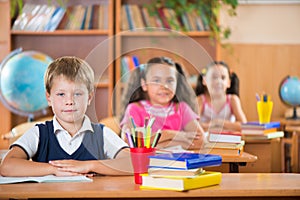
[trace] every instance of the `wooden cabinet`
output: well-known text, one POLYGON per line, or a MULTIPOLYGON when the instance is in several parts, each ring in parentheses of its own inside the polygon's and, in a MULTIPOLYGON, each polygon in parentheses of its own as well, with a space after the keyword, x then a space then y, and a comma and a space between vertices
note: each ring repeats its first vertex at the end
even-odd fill
POLYGON ((281 164, 280 160, 281 156, 281 138, 275 138, 277 139, 266 140, 248 141, 247 140, 244 148, 245 152, 252 154, 257 156, 257 161, 250 163, 243 167, 240 167, 240 172, 245 173, 243 172, 264 173, 277 173, 281 172, 281 164))
MULTIPOLYGON (((87 112, 94 122, 99 120, 105 117, 119 114, 120 110, 120 102, 122 94, 123 83, 120 81, 121 77, 121 57, 125 55, 136 55, 139 59, 139 63, 145 63, 149 59, 156 56, 168 56, 183 66, 188 75, 198 75, 199 71, 209 62, 219 58, 219 46, 215 44, 209 37, 210 31, 199 31, 181 32, 168 30, 156 29, 147 30, 149 27, 135 31, 123 31, 121 27, 122 25, 122 4, 136 4, 140 6, 151 3, 151 0, 79 0, 65 1, 67 6, 75 5, 108 4, 107 30, 56 30, 52 32, 20 31, 10 31, 9 0, 0 1, 1 20, 0 23, 0 32, 1 36, 0 41, 0 54, 1 58, 5 57, 11 50, 21 47, 25 50, 33 50, 40 51, 54 58, 67 55, 73 55, 85 59, 94 69, 96 73, 97 87, 94 101, 87 112)), ((4 115, 5 120, 1 120, 1 127, 7 127, 3 132, 3 134, 16 125, 28 119, 12 114, 5 108, 0 107, 2 114, 2 110, 6 111, 4 115)), ((48 4, 49 0, 24 0, 25 3, 44 4, 48 4)), ((51 4, 56 4, 60 1, 50 1, 51 4)))
MULTIPOLYGON (((203 67, 211 61, 219 58, 218 53, 218 45, 213 42, 209 37, 210 33, 209 31, 200 31, 184 32, 161 28, 151 28, 146 25, 141 28, 130 30, 123 30, 124 18, 126 15, 123 5, 137 5, 140 7, 144 7, 152 1, 146 0, 141 1, 135 0, 116 0, 115 31, 115 42, 116 40, 115 49, 115 91, 114 95, 115 103, 115 115, 119 115, 121 107, 120 102, 122 90, 124 84, 121 80, 122 75, 121 70, 122 66, 121 61, 122 56, 129 55, 138 57, 140 63, 146 63, 151 57, 166 56, 171 58, 176 62, 180 63, 183 67, 188 75, 189 76, 193 75, 197 76, 203 67)), ((135 16, 133 23, 138 20, 135 16)))
MULTIPOLYGON (((88 30, 56 30, 52 32, 30 31, 11 30, 10 7, 10 0, 0 1, 0 11, 1 15, 0 26, 0 57, 1 61, 11 51, 17 48, 22 47, 24 51, 31 50, 39 51, 48 55, 54 59, 63 56, 76 56, 86 60, 94 69, 96 77, 96 84, 95 98, 88 109, 87 113, 93 121, 98 121, 101 119, 112 115, 111 95, 113 90, 114 71, 112 63, 113 47, 113 42, 108 39, 113 35, 114 7, 114 0, 78 0, 66 1, 66 7, 78 5, 87 6, 97 4, 105 4, 107 9, 107 16, 105 19, 108 26, 105 30, 98 29, 88 30)), ((0 123, 0 136, 7 133, 13 127, 27 120, 27 118, 16 115, 12 113, 0 103, 1 118, 0 123)), ((44 4, 49 5, 49 1, 45 0, 24 0, 24 3, 32 3, 38 5, 44 4)), ((8 143, 1 138, 0 145, 0 149, 4 149, 8 147, 8 143)), ((58 1, 50 1, 50 3, 56 5, 58 1)), ((49 109, 49 114, 52 114, 49 109)), ((74 17, 70 15, 70 18, 74 17)))
MULTIPOLYGON (((0 61, 5 58, 5 56, 9 54, 11 48, 10 45, 10 34, 9 36, 10 30, 10 16, 8 10, 9 12, 9 0, 4 0, 6 1, 0 1, 0 11, 1 15, 0 26, 0 61)), ((11 114, 7 108, 5 108, 0 102, 0 111, 1 115, 0 126, 0 138, 2 138, 1 135, 9 131, 11 127, 11 114)), ((6 148, 8 144, 8 141, 0 141, 0 149, 6 148)))

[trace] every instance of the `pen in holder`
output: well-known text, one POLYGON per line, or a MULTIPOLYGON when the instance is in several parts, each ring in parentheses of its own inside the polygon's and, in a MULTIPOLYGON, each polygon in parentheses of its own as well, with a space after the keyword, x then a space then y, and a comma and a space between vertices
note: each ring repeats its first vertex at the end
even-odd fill
POLYGON ((271 120, 272 111, 273 107, 273 102, 271 101, 270 100, 268 96, 264 95, 262 100, 257 102, 257 111, 260 125, 261 124, 269 123, 271 120))

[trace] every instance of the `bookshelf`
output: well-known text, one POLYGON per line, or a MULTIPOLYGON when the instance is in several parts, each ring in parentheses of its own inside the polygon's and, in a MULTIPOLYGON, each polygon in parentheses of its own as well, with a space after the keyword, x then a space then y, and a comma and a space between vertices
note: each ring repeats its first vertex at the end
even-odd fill
MULTIPOLYGON (((210 33, 208 30, 196 31, 197 30, 189 31, 179 31, 172 29, 167 30, 162 27, 151 28, 145 24, 145 20, 143 26, 139 25, 133 27, 143 27, 141 28, 131 29, 125 26, 126 20, 123 18, 128 16, 128 13, 124 14, 125 10, 124 5, 130 6, 134 5, 138 5, 139 8, 145 8, 147 4, 151 3, 151 0, 144 0, 140 1, 136 0, 116 0, 115 11, 115 73, 115 88, 114 99, 115 107, 114 114, 119 116, 121 109, 121 102, 120 97, 125 83, 121 81, 122 73, 122 65, 121 60, 122 56, 134 56, 138 57, 140 63, 146 63, 150 58, 158 56, 167 56, 171 58, 182 65, 185 70, 188 77, 194 76, 194 80, 203 66, 215 59, 219 59, 219 45, 215 44, 209 37, 210 33)), ((139 24, 144 19, 138 19, 135 11, 128 12, 135 16, 132 22, 128 21, 127 23, 139 24)))
MULTIPOLYGON (((74 55, 84 59, 95 69, 97 78, 95 100, 90 108, 88 112, 92 119, 99 119, 114 115, 118 115, 120 110, 120 99, 123 85, 120 81, 121 75, 121 57, 125 55, 137 55, 140 63, 144 63, 153 56, 168 56, 183 65, 188 75, 197 75, 200 67, 204 65, 213 59, 219 59, 219 45, 213 45, 209 37, 210 31, 167 31, 160 28, 150 30, 142 29, 138 31, 123 31, 121 27, 122 25, 122 5, 127 4, 135 4, 140 6, 151 3, 151 0, 79 0, 65 1, 67 6, 83 5, 87 6, 95 4, 108 4, 107 30, 98 29, 84 30, 71 30, 59 28, 60 29, 51 32, 39 31, 9 30, 12 25, 9 14, 9 0, 4 0, 0 2, 0 8, 2 19, 0 23, 0 46, 1 50, 0 55, 2 59, 12 50, 21 46, 25 50, 33 50, 40 51, 54 58, 66 55, 74 55)), ((1 134, 5 134, 13 127, 27 120, 27 118, 18 116, 11 113, 1 105, 0 110, 4 117, 8 121, 1 120, 1 134)), ((44 4, 49 4, 49 0, 24 0, 25 3, 44 4)), ((58 6, 57 1, 52 0, 51 4, 58 6)))
MULTIPOLYGON (((101 119, 111 115, 111 106, 107 106, 111 103, 110 99, 113 88, 113 65, 111 64, 111 60, 113 53, 113 43, 108 40, 113 34, 114 0, 73 0, 71 1, 64 1, 64 5, 66 8, 65 16, 69 16, 66 18, 71 21, 79 18, 77 14, 71 13, 68 8, 81 5, 84 9, 93 5, 105 5, 106 15, 97 18, 100 28, 100 20, 107 25, 103 29, 98 28, 84 29, 85 30, 61 27, 61 23, 55 31, 16 30, 4 31, 2 26, 0 27, 1 31, 9 34, 8 36, 11 41, 8 45, 8 52, 19 47, 22 47, 24 51, 29 50, 33 50, 42 52, 48 55, 54 59, 59 57, 68 55, 73 56, 77 56, 87 61, 93 68, 96 76, 95 87, 96 85, 95 98, 87 112, 93 121, 98 121, 101 119)), ((24 5, 28 4, 52 6, 58 7, 58 1, 38 0, 24 0, 24 5)), ((11 123, 11 127, 27 120, 26 118, 12 114, 11 123)), ((1 8, 5 6, 9 7, 9 0, 0 3, 1 8)), ((5 14, 9 13, 9 9, 7 9, 5 14)), ((5 19, 10 22, 10 19, 5 19)), ((13 22, 11 27, 13 27, 13 22)))

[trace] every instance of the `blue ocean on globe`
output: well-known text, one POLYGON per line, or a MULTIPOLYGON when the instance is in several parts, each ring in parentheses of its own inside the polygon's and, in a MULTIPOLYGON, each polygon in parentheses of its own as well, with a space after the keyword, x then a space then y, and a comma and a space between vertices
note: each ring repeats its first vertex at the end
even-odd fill
POLYGON ((280 86, 280 96, 282 100, 283 101, 287 104, 291 106, 299 106, 300 104, 300 79, 294 76, 289 76, 283 80, 281 85, 280 86))
POLYGON ((48 107, 48 104, 45 96, 44 79, 44 74, 48 66, 53 60, 52 58, 40 52, 36 51, 22 51, 22 49, 17 49, 10 54, 1 64, 0 73, 0 89, 1 99, 5 106, 13 112, 20 115, 27 116, 31 115, 48 107))

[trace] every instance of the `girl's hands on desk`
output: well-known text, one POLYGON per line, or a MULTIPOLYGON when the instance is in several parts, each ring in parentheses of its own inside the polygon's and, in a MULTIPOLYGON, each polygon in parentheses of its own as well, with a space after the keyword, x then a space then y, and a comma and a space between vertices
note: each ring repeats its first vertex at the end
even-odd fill
POLYGON ((159 149, 160 147, 162 148, 168 146, 173 146, 180 145, 185 149, 200 149, 203 141, 202 136, 202 134, 198 132, 188 132, 180 131, 168 130, 164 130, 162 131, 162 135, 160 141, 160 142, 158 145, 159 149))

